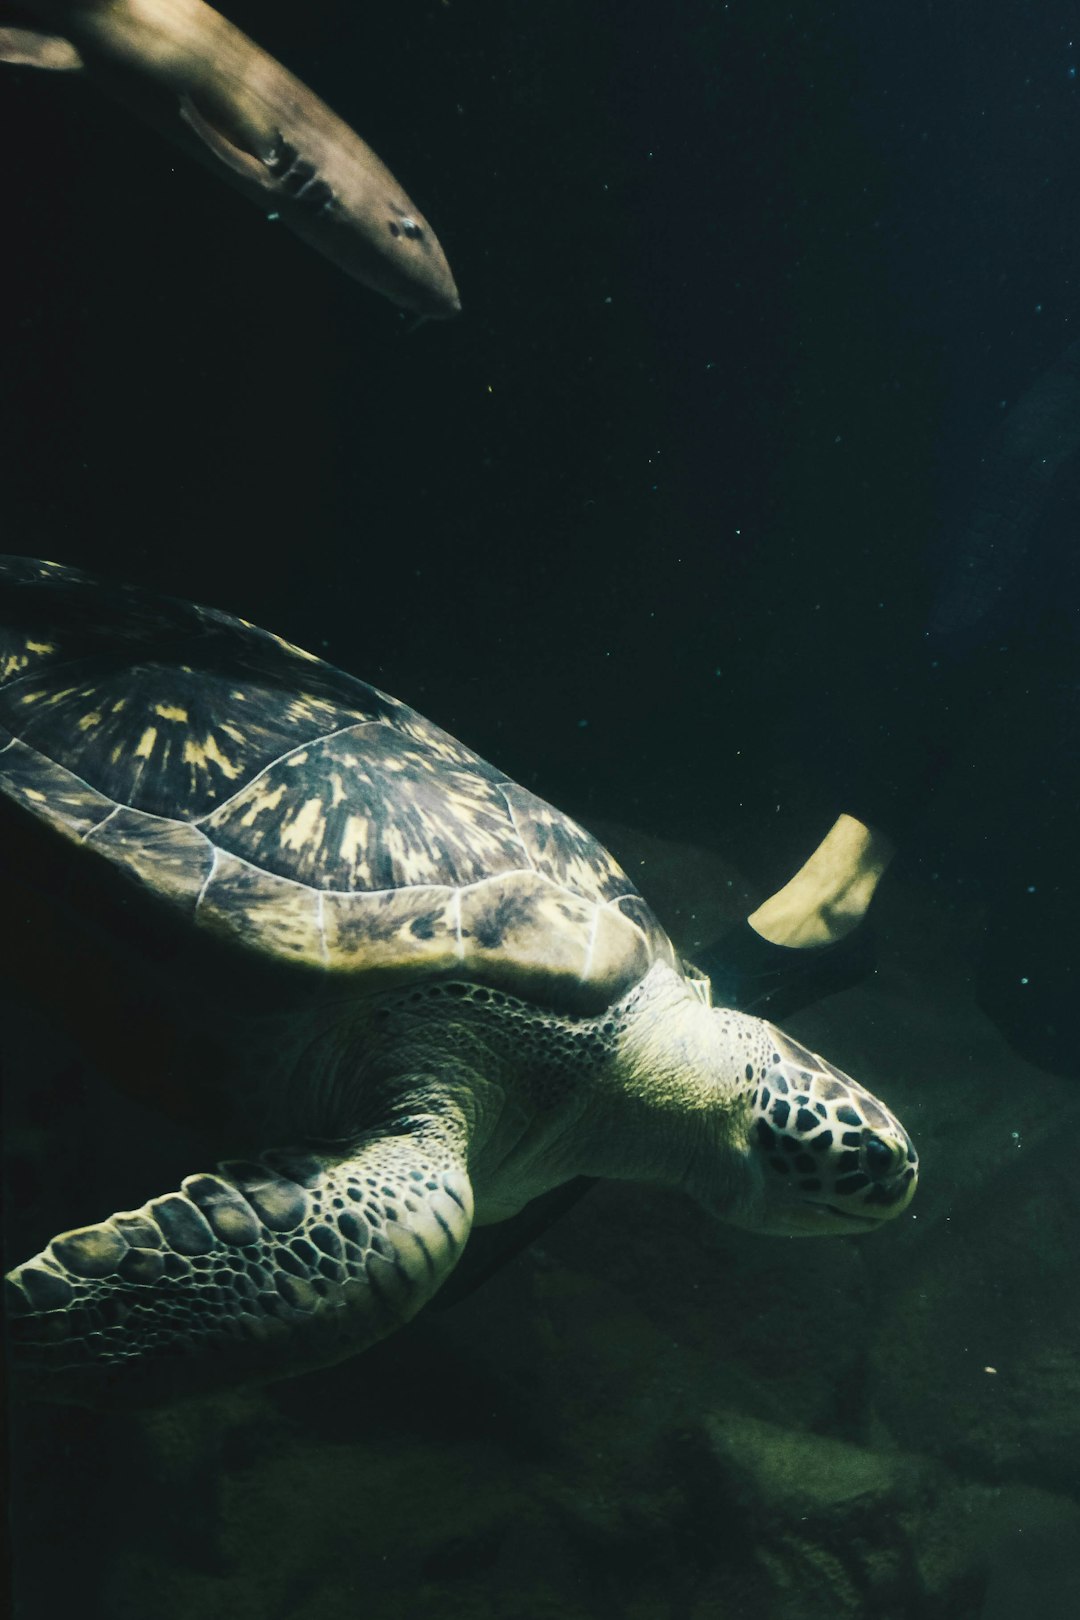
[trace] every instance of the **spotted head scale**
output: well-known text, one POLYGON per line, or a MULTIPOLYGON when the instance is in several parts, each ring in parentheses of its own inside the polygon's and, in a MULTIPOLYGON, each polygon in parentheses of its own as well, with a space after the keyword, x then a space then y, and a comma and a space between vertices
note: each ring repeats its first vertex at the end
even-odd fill
POLYGON ((727 1217, 736 1223, 777 1235, 841 1234, 872 1230, 905 1210, 915 1193, 919 1169, 917 1152, 907 1131, 887 1106, 852 1078, 766 1021, 761 1021, 756 1058, 745 1063, 746 1125, 754 1193, 745 1209, 727 1217))

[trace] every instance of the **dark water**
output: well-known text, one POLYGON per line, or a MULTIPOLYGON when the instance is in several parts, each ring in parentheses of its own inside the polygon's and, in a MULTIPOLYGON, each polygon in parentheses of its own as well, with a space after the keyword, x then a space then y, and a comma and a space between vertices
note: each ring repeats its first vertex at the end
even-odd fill
MULTIPOLYGON (((717 1230, 676 1197, 614 1183, 597 1190, 485 1288, 358 1361, 293 1384, 135 1419, 14 1406, 15 1599, 21 1616, 364 1616, 659 1617, 1066 1616, 1080 1597, 1075 1152, 1080 1096, 1072 1029, 1079 716, 1076 373, 1080 27, 1071 4, 610 3, 251 6, 228 13, 337 107, 389 162, 437 228, 462 290, 463 318, 417 331, 87 87, 66 76, 4 70, 3 549, 57 558, 238 611, 398 694, 607 837, 685 949, 700 947, 789 875, 852 795, 894 824, 902 851, 876 902, 877 976, 793 1018, 793 1030, 889 1098, 920 1143, 924 1179, 911 1213, 872 1241, 798 1244, 717 1230)), ((118 1102, 53 1032, 11 1005, 2 1028, 17 1151, 7 1208, 20 1243, 144 1198, 194 1168, 199 1147, 118 1102)))

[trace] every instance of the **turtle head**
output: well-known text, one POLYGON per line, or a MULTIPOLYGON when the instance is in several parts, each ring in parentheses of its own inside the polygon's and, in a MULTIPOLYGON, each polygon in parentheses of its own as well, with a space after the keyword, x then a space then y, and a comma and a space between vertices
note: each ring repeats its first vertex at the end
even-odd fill
MULTIPOLYGON (((918 1176, 918 1155, 906 1131, 889 1109, 854 1080, 764 1020, 745 1018, 753 1050, 743 1068, 745 1107, 739 1110, 747 1176, 731 1207, 720 1213, 733 1224, 775 1235, 849 1234, 873 1230, 905 1209, 914 1194, 918 1176)), ((744 1020, 745 1016, 719 1010, 719 1016, 744 1020)))

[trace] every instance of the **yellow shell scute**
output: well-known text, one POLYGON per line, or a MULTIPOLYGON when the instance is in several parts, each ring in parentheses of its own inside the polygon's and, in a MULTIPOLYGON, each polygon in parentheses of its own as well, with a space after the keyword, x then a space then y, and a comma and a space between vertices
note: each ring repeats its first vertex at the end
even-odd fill
POLYGON ((316 798, 309 798, 304 800, 297 810, 282 821, 279 827, 279 844, 281 848, 295 851, 320 847, 325 829, 325 813, 323 800, 316 798))
POLYGON ((323 894, 304 885, 273 876, 226 851, 217 851, 213 869, 199 896, 197 916, 201 925, 216 933, 227 935, 250 950, 316 967, 326 966, 327 950, 323 927, 323 894))

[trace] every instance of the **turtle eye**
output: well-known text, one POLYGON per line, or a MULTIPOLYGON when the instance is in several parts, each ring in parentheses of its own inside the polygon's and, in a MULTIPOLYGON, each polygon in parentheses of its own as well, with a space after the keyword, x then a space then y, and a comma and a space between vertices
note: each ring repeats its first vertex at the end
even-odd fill
POLYGON ((892 1147, 880 1138, 872 1135, 868 1136, 863 1146, 866 1168, 869 1174, 876 1179, 884 1178, 896 1169, 896 1153, 892 1147))

